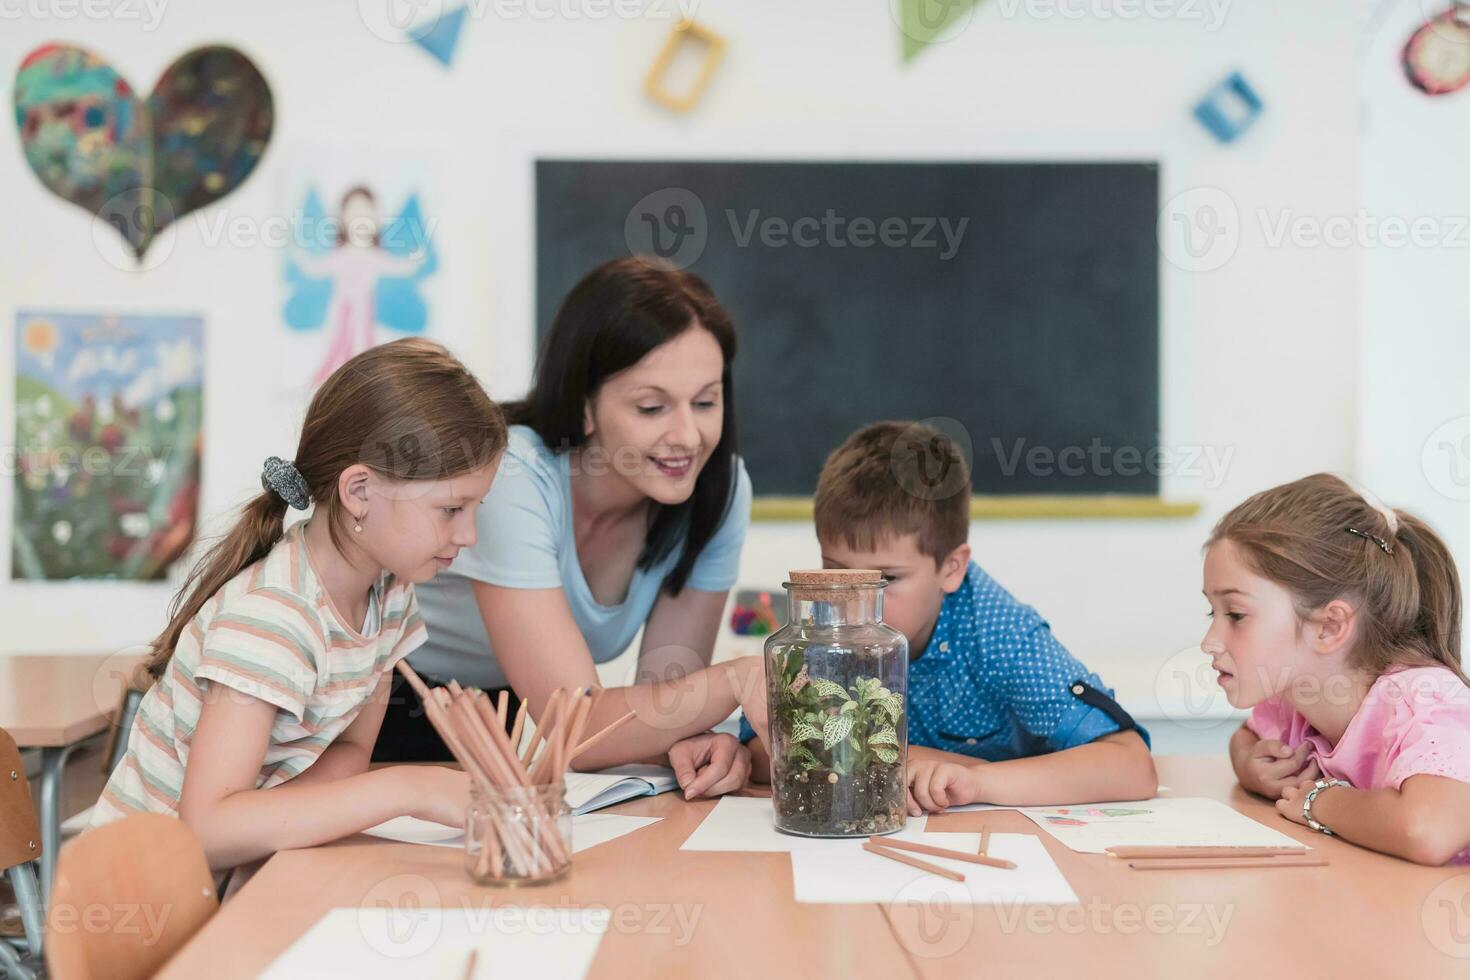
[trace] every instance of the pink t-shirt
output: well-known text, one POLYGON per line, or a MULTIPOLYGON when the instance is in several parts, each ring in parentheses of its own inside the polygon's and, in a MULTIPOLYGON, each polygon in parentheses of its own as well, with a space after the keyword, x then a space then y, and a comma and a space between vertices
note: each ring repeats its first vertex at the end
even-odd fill
MULTIPOLYGON (((1329 744, 1284 697, 1269 699, 1256 706, 1245 724, 1262 739, 1276 739, 1293 748, 1308 740, 1314 747, 1309 759, 1315 759, 1325 777, 1345 780, 1357 789, 1399 788, 1411 775, 1435 775, 1470 783, 1470 690, 1451 670, 1436 665, 1391 671, 1378 678, 1336 745, 1329 744)), ((1452 864, 1470 864, 1470 847, 1453 858, 1452 864)))

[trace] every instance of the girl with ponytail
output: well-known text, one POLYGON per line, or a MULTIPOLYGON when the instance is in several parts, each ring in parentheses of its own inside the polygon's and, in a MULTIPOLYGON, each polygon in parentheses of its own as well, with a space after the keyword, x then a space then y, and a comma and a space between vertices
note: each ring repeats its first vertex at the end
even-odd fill
POLYGON ((1254 495, 1219 521, 1206 545, 1203 583, 1212 621, 1202 644, 1232 705, 1252 712, 1230 743, 1231 762, 1244 789, 1271 798, 1286 819, 1366 847, 1424 864, 1470 863, 1470 688, 1460 662, 1461 592, 1455 565, 1445 545, 1427 524, 1334 476, 1318 474, 1254 495))
POLYGON ((130 732, 127 753, 111 776, 93 815, 94 826, 140 810, 177 815, 190 825, 216 869, 232 868, 287 848, 308 847, 351 834, 396 816, 411 815, 453 825, 462 823, 468 789, 464 774, 442 767, 393 767, 368 771, 368 761, 385 711, 393 665, 424 642, 426 634, 412 586, 430 579, 477 539, 474 511, 489 489, 508 436, 502 413, 463 365, 437 343, 408 338, 371 349, 349 360, 325 381, 309 405, 294 459, 268 458, 262 472, 262 492, 249 501, 232 529, 203 556, 173 603, 170 622, 154 643, 148 667, 153 679, 130 732), (287 509, 310 510, 308 518, 285 528, 287 509))

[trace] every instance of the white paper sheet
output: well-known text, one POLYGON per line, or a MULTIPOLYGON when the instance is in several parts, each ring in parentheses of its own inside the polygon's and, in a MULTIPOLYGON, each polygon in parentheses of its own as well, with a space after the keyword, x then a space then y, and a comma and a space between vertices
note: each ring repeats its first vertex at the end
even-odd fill
MULTIPOLYGON (((367 835, 393 841, 456 848, 464 847, 464 835, 459 829, 437 823, 404 816, 392 819, 362 832, 367 835)), ((641 817, 599 813, 573 816, 573 854, 626 835, 660 820, 655 817, 641 817)))
POLYGON ((1300 847, 1302 843, 1211 798, 1160 798, 1130 803, 1107 803, 1060 807, 1029 807, 1019 811, 1070 849, 1086 853, 1103 853, 1111 846, 1259 846, 1300 847))
MULTIPOLYGON (((1016 869, 1001 869, 922 854, 908 855, 965 875, 965 882, 956 882, 862 850, 861 846, 794 850, 791 856, 796 901, 804 903, 869 903, 890 904, 948 902, 959 904, 1071 904, 1078 899, 1038 836, 1031 834, 990 834, 988 854, 1017 862, 1016 869)), ((953 850, 978 851, 978 835, 954 834, 920 834, 913 839, 953 850), (960 845, 955 838, 976 838, 972 844, 960 845)))
POLYGON ((611 916, 608 910, 539 907, 463 908, 379 908, 338 908, 330 911, 261 975, 269 980, 378 980, 402 980, 406 977, 464 977, 471 950, 479 950, 474 977, 585 977, 611 916))
MULTIPOLYGON (((727 796, 720 799, 694 832, 683 843, 680 850, 691 851, 793 852, 808 849, 820 850, 843 846, 860 847, 865 838, 832 839, 800 837, 783 833, 775 829, 771 799, 727 796)), ((940 834, 951 848, 978 850, 979 834, 940 834)), ((892 836, 913 840, 923 840, 926 817, 908 818, 905 829, 892 836)))

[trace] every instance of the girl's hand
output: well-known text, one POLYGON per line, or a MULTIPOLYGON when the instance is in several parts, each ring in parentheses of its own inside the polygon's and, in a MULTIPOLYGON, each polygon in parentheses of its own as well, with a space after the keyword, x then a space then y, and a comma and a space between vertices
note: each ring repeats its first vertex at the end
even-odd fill
POLYGON ((907 773, 909 814, 917 816, 924 812, 940 812, 949 806, 979 802, 981 797, 980 780, 976 767, 956 763, 910 758, 907 773))
MULTIPOLYGON (((1275 805, 1278 812, 1289 820, 1302 826, 1307 826, 1303 813, 1303 801, 1315 782, 1320 777, 1320 773, 1309 778, 1304 777, 1297 782, 1283 787, 1281 794, 1275 805)), ((1313 763, 1309 768, 1315 770, 1317 764, 1313 763)), ((1319 793, 1317 800, 1320 800, 1323 794, 1319 793)))
POLYGON ((1314 780, 1321 777, 1315 761, 1308 763, 1307 758, 1313 747, 1310 742, 1304 741, 1293 750, 1280 741, 1262 739, 1253 745, 1241 774, 1241 781, 1246 789, 1272 800, 1280 799, 1284 789, 1306 779, 1314 780))
POLYGON ((751 752, 732 735, 711 733, 692 736, 676 743, 669 750, 669 760, 687 800, 703 797, 714 797, 737 791, 745 786, 751 771, 751 752))
POLYGON ((465 772, 441 766, 402 766, 406 777, 405 790, 408 795, 404 811, 413 817, 463 829, 469 800, 470 778, 465 772))

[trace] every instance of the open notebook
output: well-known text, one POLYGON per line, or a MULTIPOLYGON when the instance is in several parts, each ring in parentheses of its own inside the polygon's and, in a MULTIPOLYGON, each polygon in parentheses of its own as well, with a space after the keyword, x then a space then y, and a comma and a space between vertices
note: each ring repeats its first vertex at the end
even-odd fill
POLYGON ((641 796, 652 796, 678 789, 678 784, 672 769, 655 765, 630 764, 592 773, 568 772, 565 777, 566 799, 574 814, 581 815, 641 796))

